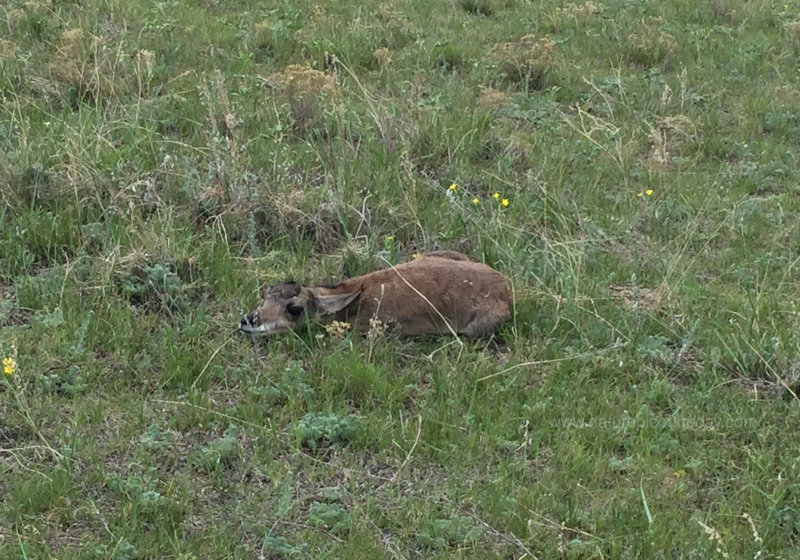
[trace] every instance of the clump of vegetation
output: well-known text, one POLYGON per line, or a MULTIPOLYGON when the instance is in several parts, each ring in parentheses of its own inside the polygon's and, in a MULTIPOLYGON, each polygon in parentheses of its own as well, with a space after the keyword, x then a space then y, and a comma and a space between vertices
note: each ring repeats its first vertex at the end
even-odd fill
POLYGON ((156 258, 143 251, 134 250, 118 258, 115 263, 114 276, 117 287, 122 296, 133 305, 152 311, 170 314, 186 309, 196 298, 195 286, 191 280, 193 273, 191 263, 184 260, 166 257, 156 258))
POLYGON ((268 84, 283 95, 289 106, 293 124, 296 130, 302 132, 321 122, 323 112, 337 102, 340 98, 340 92, 335 75, 329 74, 303 65, 289 65, 282 71, 271 74, 267 79, 268 84))
POLYGON ((436 45, 433 50, 434 62, 434 66, 445 71, 453 71, 463 67, 468 63, 462 51, 462 49, 450 42, 444 42, 436 45))
POLYGON ((384 69, 391 65, 392 63, 391 51, 386 47, 380 47, 374 51, 373 54, 380 68, 384 69))
POLYGON ((570 24, 577 26, 582 25, 596 16, 601 13, 601 6, 589 0, 582 4, 568 3, 562 7, 557 7, 554 12, 552 17, 555 29, 559 30, 563 26, 570 24))
POLYGON ((135 560, 140 557, 138 549, 126 539, 123 539, 111 546, 104 544, 95 545, 86 543, 83 551, 90 558, 100 560, 100 559, 125 560, 135 560))
POLYGON ((796 45, 800 45, 800 17, 791 21, 784 23, 783 28, 790 38, 794 41, 796 45))
POLYGON ((677 50, 677 41, 673 35, 662 29, 663 21, 659 18, 651 18, 645 22, 639 23, 635 31, 627 35, 628 55, 631 60, 646 67, 650 67, 667 61, 677 50))
POLYGON ((491 16, 495 13, 497 1, 489 0, 460 0, 459 4, 464 11, 473 15, 491 16))
POLYGON ((213 472, 231 465, 236 459, 240 450, 237 437, 239 431, 236 425, 232 425, 225 429, 223 434, 198 450, 196 457, 197 464, 209 471, 213 472))
POLYGON ((140 51, 135 58, 135 69, 130 57, 121 56, 121 51, 102 37, 97 35, 87 36, 82 28, 72 28, 63 32, 57 42, 56 49, 48 66, 50 74, 61 88, 66 88, 66 93, 71 96, 75 104, 84 101, 91 102, 114 95, 126 94, 133 89, 130 84, 130 76, 139 75, 144 71, 152 75, 152 57, 143 56, 140 51))
POLYGON ((545 87, 548 75, 555 69, 556 43, 547 37, 538 37, 532 34, 523 35, 518 41, 497 43, 492 47, 491 56, 497 66, 501 82, 523 85, 526 89, 540 90, 545 87))
POLYGON ((304 558, 308 557, 309 551, 308 543, 301 543, 297 545, 293 545, 285 538, 281 536, 266 535, 264 539, 262 549, 265 553, 280 559, 291 559, 304 558))
POLYGON ((349 529, 352 523, 351 517, 340 504, 334 503, 330 504, 317 502, 312 503, 309 512, 309 521, 313 526, 322 527, 330 531, 335 534, 341 534, 346 533, 349 529))
POLYGON ((78 365, 72 364, 62 372, 54 373, 47 373, 39 374, 36 378, 37 384, 47 393, 63 394, 69 396, 74 396, 87 390, 89 386, 81 374, 81 369, 78 365))
POLYGON ((325 414, 307 413, 294 427, 295 436, 300 444, 308 447, 314 450, 327 447, 341 447, 355 439, 359 430, 359 424, 357 419, 354 415, 342 416, 334 414, 325 414))
POLYGON ((6 59, 11 59, 15 58, 17 50, 15 43, 6 39, 0 39, 0 56, 6 59))
POLYGON ((382 4, 378 9, 376 16, 381 25, 380 39, 382 46, 392 49, 400 49, 412 43, 419 35, 417 25, 412 21, 402 11, 397 9, 389 4, 382 4))
POLYGON ((482 87, 477 102, 479 107, 487 111, 498 109, 506 105, 509 101, 509 96, 505 93, 494 88, 486 86, 488 87, 482 87))
POLYGON ((74 28, 64 31, 61 35, 53 61, 50 66, 51 71, 56 79, 78 88, 88 85, 87 77, 85 73, 88 59, 88 48, 84 48, 84 34, 82 29, 74 28))
POLYGON ((436 519, 427 522, 425 527, 417 536, 417 541, 424 547, 435 550, 444 550, 451 546, 461 545, 476 540, 484 533, 484 529, 477 525, 468 517, 460 515, 455 515, 448 518, 436 519))
POLYGON ((175 309, 182 306, 183 287, 179 278, 169 267, 162 263, 157 263, 131 267, 129 271, 120 277, 120 287, 123 294, 134 304, 148 307, 156 310, 163 307, 167 309, 175 309))

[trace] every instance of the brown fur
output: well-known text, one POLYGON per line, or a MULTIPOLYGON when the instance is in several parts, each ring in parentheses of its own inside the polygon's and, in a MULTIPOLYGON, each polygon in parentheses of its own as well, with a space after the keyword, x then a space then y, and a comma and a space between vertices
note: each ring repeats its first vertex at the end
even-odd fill
POLYGON ((510 314, 511 299, 506 280, 500 273, 457 252, 442 251, 425 254, 415 260, 344 281, 334 286, 303 287, 293 283, 281 283, 268 289, 262 306, 242 320, 241 329, 252 334, 271 334, 297 327, 307 317, 350 322, 363 331, 369 328, 370 319, 376 318, 400 334, 411 335, 457 334, 473 337, 489 336, 510 314))

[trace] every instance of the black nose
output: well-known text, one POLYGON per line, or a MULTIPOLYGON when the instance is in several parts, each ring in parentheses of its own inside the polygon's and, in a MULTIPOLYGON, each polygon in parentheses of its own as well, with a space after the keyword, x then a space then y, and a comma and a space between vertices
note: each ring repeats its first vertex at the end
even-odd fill
POLYGON ((248 326, 252 326, 250 327, 258 326, 259 321, 256 312, 251 312, 242 318, 239 325, 243 327, 248 326))

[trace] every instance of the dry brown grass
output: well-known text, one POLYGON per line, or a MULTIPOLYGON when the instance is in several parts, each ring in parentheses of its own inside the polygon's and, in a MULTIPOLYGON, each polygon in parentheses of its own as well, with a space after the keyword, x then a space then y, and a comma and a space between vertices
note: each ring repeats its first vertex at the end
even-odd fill
POLYGON ((555 13, 555 17, 560 20, 571 20, 577 23, 578 22, 585 19, 590 18, 600 13, 600 7, 592 1, 587 1, 583 4, 568 3, 562 8, 556 8, 555 13))
POLYGON ((795 40, 800 41, 800 17, 793 21, 785 23, 783 27, 786 32, 795 40))
POLYGON ((651 17, 646 21, 640 22, 635 31, 627 36, 630 57, 638 63, 648 66, 664 62, 677 52, 678 47, 676 38, 671 34, 661 29, 662 23, 661 18, 651 17))
POLYGON ((538 38, 532 34, 522 36, 518 41, 496 43, 492 49, 491 54, 492 59, 497 63, 499 70, 508 82, 526 84, 530 89, 541 90, 545 85, 546 76, 552 67, 555 60, 556 43, 549 38, 545 37, 538 38))
POLYGON ((0 56, 7 59, 13 59, 16 55, 16 45, 12 42, 8 40, 4 39, 0 39, 0 56))
POLYGON ((302 131, 306 130, 320 119, 321 113, 324 109, 334 104, 342 97, 336 76, 305 66, 292 64, 287 66, 283 71, 271 74, 267 79, 267 84, 282 94, 288 103, 295 128, 302 131))
POLYGON ((382 69, 388 66, 392 63, 391 53, 389 49, 385 47, 380 47, 373 52, 373 55, 382 69))
MULTIPOLYGON (((104 37, 97 35, 87 35, 81 28, 72 28, 63 32, 56 43, 55 50, 46 66, 49 71, 49 77, 59 90, 62 96, 66 95, 71 87, 76 92, 79 99, 90 100, 123 96, 133 88, 129 87, 141 61, 147 63, 139 56, 132 57, 123 51, 121 45, 110 46, 104 37), (135 59, 137 67, 133 67, 133 59, 135 59)), ((150 58, 150 73, 154 62, 154 57, 150 58)))
POLYGON ((509 100, 508 95, 505 93, 489 86, 481 88, 481 89, 477 102, 478 106, 487 111, 490 111, 501 107, 507 104, 509 100))
POLYGON ((610 289, 614 299, 623 303, 627 309, 634 309, 642 311, 655 312, 659 310, 665 298, 665 291, 664 286, 654 289, 639 287, 612 285, 610 289))

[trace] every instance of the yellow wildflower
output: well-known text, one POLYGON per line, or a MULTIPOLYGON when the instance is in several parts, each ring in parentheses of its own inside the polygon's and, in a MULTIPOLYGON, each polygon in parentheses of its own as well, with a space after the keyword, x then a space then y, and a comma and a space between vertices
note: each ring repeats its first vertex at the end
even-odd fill
POLYGON ((7 376, 12 376, 15 372, 17 368, 17 364, 13 357, 7 357, 2 360, 3 369, 3 373, 7 376))
POLYGON ((638 192, 636 196, 641 198, 642 197, 644 196, 644 193, 642 192, 638 192))
POLYGON ((453 183, 448 187, 450 191, 456 191, 458 187, 459 186, 455 183, 453 183))
POLYGON ((509 203, 509 199, 505 198, 503 200, 502 198, 501 205, 504 207, 508 207, 510 202, 509 203))
POLYGON ((413 259, 416 259, 420 257, 420 254, 418 253, 413 253, 412 256, 413 259))
POLYGON ((650 196, 654 193, 653 189, 648 189, 645 191, 645 195, 650 196))
POLYGON ((499 192, 496 192, 492 195, 494 199, 499 199, 500 197, 500 196, 499 192))
POLYGON ((385 237, 385 241, 390 242, 394 240, 394 236, 389 235, 385 237))
POLYGON ((478 205, 480 201, 478 201, 480 200, 476 197, 472 199, 472 202, 474 205, 478 205))

